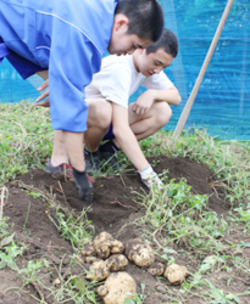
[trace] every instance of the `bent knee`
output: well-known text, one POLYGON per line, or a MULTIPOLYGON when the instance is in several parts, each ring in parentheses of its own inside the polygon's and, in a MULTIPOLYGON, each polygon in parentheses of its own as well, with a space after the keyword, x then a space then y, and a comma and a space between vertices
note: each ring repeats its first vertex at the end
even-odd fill
POLYGON ((94 125, 104 129, 108 128, 111 122, 112 114, 112 107, 110 103, 104 99, 98 99, 94 100, 88 101, 89 107, 88 121, 89 125, 94 125))
POLYGON ((166 125, 169 121, 172 115, 172 110, 170 106, 165 102, 158 102, 156 103, 155 104, 155 109, 156 113, 157 121, 160 127, 162 127, 166 125))

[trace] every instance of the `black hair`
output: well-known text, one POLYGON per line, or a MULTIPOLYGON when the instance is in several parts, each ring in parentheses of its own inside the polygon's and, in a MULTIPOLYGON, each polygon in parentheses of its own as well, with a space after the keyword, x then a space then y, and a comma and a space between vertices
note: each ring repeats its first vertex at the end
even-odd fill
POLYGON ((149 39, 154 42, 158 40, 162 32, 164 25, 164 16, 162 8, 160 4, 157 0, 119 0, 116 9, 115 14, 123 14, 127 16, 129 20, 129 24, 127 34, 134 34, 138 35, 141 39, 149 39))
POLYGON ((171 31, 167 29, 163 29, 162 35, 161 36, 159 40, 151 44, 146 48, 146 52, 147 54, 151 53, 155 53, 158 49, 164 49, 165 52, 173 56, 174 59, 177 56, 178 52, 178 40, 176 35, 171 31))

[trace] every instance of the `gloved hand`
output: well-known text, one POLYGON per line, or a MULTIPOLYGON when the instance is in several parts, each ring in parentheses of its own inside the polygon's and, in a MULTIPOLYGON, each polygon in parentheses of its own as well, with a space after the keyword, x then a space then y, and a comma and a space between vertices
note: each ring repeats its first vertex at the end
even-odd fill
POLYGON ((87 202, 90 203, 92 202, 92 192, 93 186, 87 175, 86 171, 79 171, 72 167, 73 171, 73 179, 74 177, 75 184, 78 190, 78 194, 80 199, 82 199, 87 202))
POLYGON ((139 172, 142 182, 150 189, 153 187, 158 187, 156 188, 161 189, 163 188, 163 184, 161 180, 157 174, 150 165, 146 167, 146 168, 139 172))

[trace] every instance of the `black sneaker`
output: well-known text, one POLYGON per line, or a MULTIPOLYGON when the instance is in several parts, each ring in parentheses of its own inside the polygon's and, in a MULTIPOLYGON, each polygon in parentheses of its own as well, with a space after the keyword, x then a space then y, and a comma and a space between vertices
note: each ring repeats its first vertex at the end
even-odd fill
POLYGON ((86 167, 85 171, 88 172, 89 175, 93 175, 94 172, 99 171, 100 171, 100 154, 98 149, 96 152, 90 152, 85 149, 84 148, 84 152, 85 164, 86 167))
POLYGON ((69 179, 73 179, 73 177, 72 166, 69 164, 63 163, 57 166, 52 166, 51 161, 52 160, 48 159, 46 164, 45 167, 45 171, 53 175, 62 175, 60 174, 66 175, 69 179))
POLYGON ((114 170, 118 170, 120 167, 116 154, 120 149, 116 147, 112 140, 109 141, 99 147, 100 157, 101 160, 105 160, 105 162, 111 165, 114 170))

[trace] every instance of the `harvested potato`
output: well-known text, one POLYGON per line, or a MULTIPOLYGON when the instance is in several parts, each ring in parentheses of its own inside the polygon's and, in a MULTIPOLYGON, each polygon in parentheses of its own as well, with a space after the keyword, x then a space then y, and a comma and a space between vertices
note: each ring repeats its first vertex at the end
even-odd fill
POLYGON ((93 245, 94 244, 89 243, 83 246, 85 247, 81 250, 81 254, 84 256, 93 256, 95 253, 95 249, 93 245))
POLYGON ((121 253, 119 254, 123 253, 124 249, 125 248, 123 243, 122 242, 118 240, 115 240, 111 242, 111 253, 113 254, 117 254, 121 253))
POLYGON ((124 272, 119 272, 115 273, 111 273, 110 275, 105 282, 104 287, 107 289, 98 289, 100 293, 98 295, 102 296, 105 304, 123 304, 126 297, 127 298, 133 298, 136 292, 136 284, 134 280, 128 273, 124 272), (107 295, 103 296, 102 295, 102 294, 106 294, 107 295), (105 292, 108 291, 107 293, 105 292))
POLYGON ((183 284, 184 279, 187 274, 187 269, 185 266, 181 266, 177 264, 172 264, 167 267, 165 273, 164 272, 164 277, 167 278, 170 283, 174 285, 180 285, 182 282, 183 284))
POLYGON ((106 260, 106 264, 109 270, 115 272, 123 270, 128 264, 128 260, 124 255, 120 254, 115 254, 111 256, 106 260))
POLYGON ((97 289, 97 292, 99 296, 103 298, 103 297, 107 295, 108 291, 108 290, 103 284, 101 287, 100 285, 97 289))
POLYGON ((96 251, 98 257, 102 259, 106 259, 110 256, 111 252, 110 243, 104 243, 100 244, 100 246, 96 251))
POLYGON ((138 266, 146 268, 150 266, 154 263, 155 259, 155 257, 152 249, 149 244, 138 238, 136 238, 128 241, 126 245, 125 253, 129 260, 136 264, 138 266))
POLYGON ((148 272, 153 276, 159 276, 163 275, 164 271, 164 267, 165 268, 163 264, 158 262, 157 263, 153 263, 148 269, 148 272))
POLYGON ((86 256, 85 258, 85 262, 89 264, 91 264, 99 259, 95 258, 97 257, 91 256, 86 256))
POLYGON ((111 252, 111 245, 114 240, 111 234, 110 234, 106 232, 102 232, 94 238, 93 243, 94 248, 98 257, 102 259, 105 259, 109 257, 111 252))
POLYGON ((98 248, 99 244, 105 242, 109 242, 114 241, 114 240, 113 236, 109 233, 104 231, 105 232, 102 232, 94 238, 93 243, 94 248, 98 248))
POLYGON ((98 260, 94 262, 93 263, 90 267, 90 269, 86 276, 87 279, 91 281, 95 280, 98 281, 102 281, 106 279, 109 275, 110 273, 107 266, 105 261, 101 260, 98 260))

